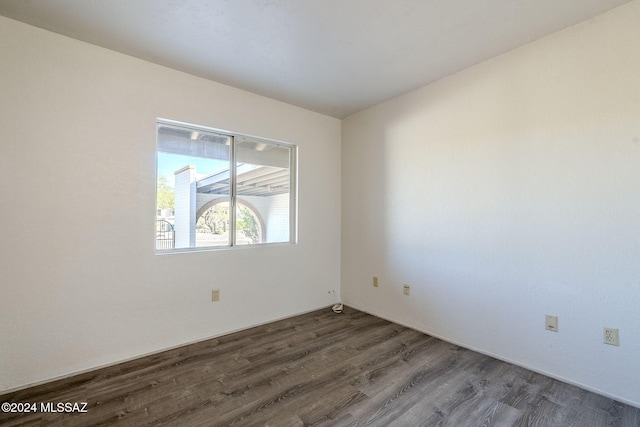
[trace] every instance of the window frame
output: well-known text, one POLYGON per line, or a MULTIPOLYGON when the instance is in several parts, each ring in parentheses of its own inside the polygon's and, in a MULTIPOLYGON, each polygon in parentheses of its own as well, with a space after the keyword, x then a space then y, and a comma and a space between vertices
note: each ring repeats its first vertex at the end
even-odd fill
MULTIPOLYGON (((156 118, 155 180, 156 212, 158 208, 157 204, 159 171, 158 167, 159 141, 159 130, 161 126, 176 127, 198 132, 198 131, 209 132, 230 138, 229 161, 229 193, 228 197, 229 205, 229 240, 227 245, 173 248, 167 249, 157 249, 157 234, 154 241, 155 255, 163 255, 181 253, 227 250, 234 250, 238 248, 251 248, 267 246, 294 245, 298 243, 298 145, 278 140, 194 124, 163 118, 156 118), (237 146, 243 139, 248 139, 256 141, 262 141, 267 144, 287 148, 289 152, 289 210, 288 214, 289 224, 289 241, 242 244, 236 244, 236 227, 238 198, 237 191, 237 146)), ((243 204, 242 197, 239 203, 243 204)))

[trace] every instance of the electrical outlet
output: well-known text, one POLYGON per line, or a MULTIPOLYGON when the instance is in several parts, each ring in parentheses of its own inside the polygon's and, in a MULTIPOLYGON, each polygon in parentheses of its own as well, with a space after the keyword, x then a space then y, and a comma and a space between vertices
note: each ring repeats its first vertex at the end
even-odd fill
POLYGON ((554 332, 558 332, 558 317, 556 316, 550 315, 546 315, 546 320, 545 327, 546 329, 554 332))
POLYGON ((220 300, 220 291, 217 289, 213 290, 212 291, 211 296, 211 300, 212 302, 216 302, 220 300))
POLYGON ((603 343, 615 346, 619 346, 619 330, 616 328, 604 327, 603 330, 603 343))
POLYGON ((378 282, 378 278, 377 276, 373 276, 373 285, 374 287, 378 287, 379 286, 378 282))
POLYGON ((410 295, 410 285, 405 284, 404 286, 403 284, 403 291, 404 295, 410 295))

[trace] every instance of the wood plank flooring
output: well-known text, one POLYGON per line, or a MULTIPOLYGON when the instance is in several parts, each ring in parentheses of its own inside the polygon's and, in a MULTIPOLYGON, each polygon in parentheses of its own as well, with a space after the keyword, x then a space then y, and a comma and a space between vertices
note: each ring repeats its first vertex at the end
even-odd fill
POLYGON ((410 329, 346 307, 341 315, 325 309, 58 381, 0 396, 0 401, 37 403, 38 412, 26 414, 0 413, 0 425, 7 426, 306 426, 535 426, 586 427, 607 426, 640 427, 640 410, 578 388, 439 340, 410 329), (40 405, 49 402, 87 402, 86 413, 42 413, 40 405))

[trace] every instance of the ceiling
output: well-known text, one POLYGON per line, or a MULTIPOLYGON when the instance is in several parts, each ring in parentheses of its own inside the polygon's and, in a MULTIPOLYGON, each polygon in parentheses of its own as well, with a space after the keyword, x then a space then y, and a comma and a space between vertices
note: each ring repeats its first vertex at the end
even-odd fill
POLYGON ((24 22, 100 46, 335 117, 341 118, 424 85, 625 3, 630 0, 179 0, 0 0, 0 14, 24 22))

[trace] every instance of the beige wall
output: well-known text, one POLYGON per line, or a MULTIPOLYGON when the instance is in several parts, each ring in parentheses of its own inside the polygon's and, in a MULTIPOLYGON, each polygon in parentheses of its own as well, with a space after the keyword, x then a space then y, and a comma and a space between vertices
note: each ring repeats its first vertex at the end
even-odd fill
POLYGON ((0 232, 0 391, 6 390, 194 341, 333 304, 339 291, 340 233, 340 121, 275 101, 99 48, 0 17, 0 193, 2 197, 0 232), (221 251, 155 256, 154 251, 155 175, 155 126, 158 117, 289 142, 299 146, 299 244, 221 251), (212 288, 221 289, 221 301, 215 304, 210 301, 212 288))
POLYGON ((636 1, 345 119, 342 128, 342 295, 345 303, 452 341, 640 406, 640 217, 640 1, 636 1), (602 344, 602 326, 620 328, 620 348, 602 344), (559 333, 544 330, 545 313, 559 316, 559 333), (411 297, 402 295, 402 283, 411 284, 411 297), (379 289, 371 285, 374 274, 380 278, 379 289))

